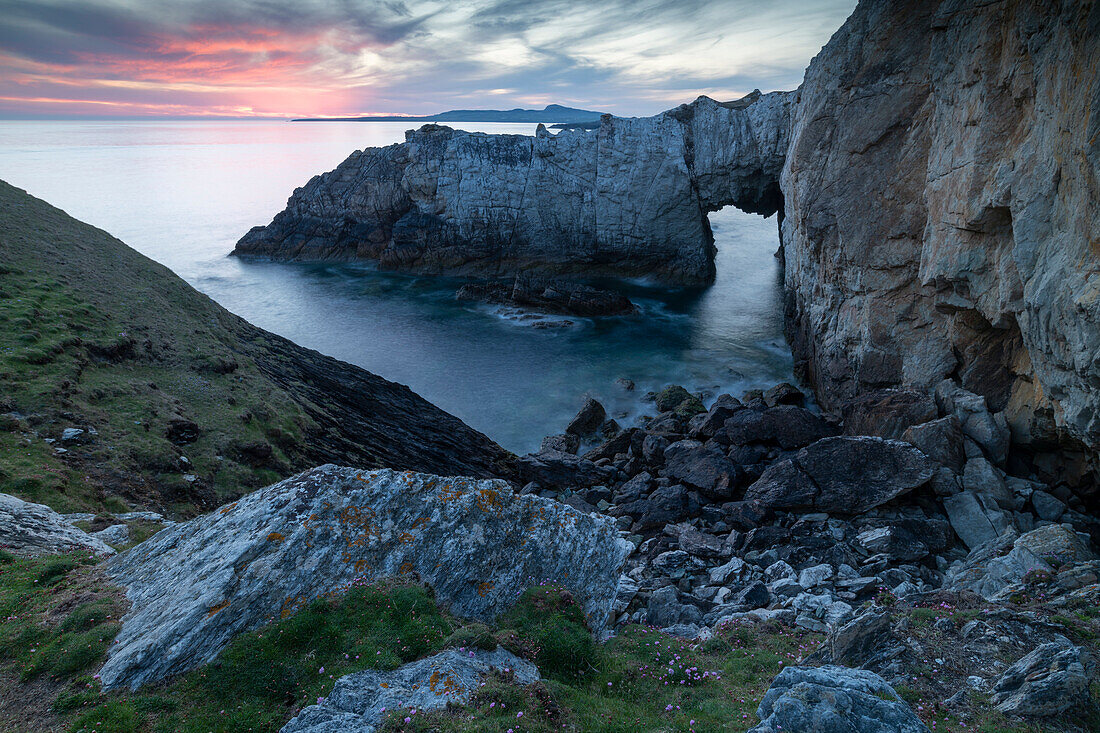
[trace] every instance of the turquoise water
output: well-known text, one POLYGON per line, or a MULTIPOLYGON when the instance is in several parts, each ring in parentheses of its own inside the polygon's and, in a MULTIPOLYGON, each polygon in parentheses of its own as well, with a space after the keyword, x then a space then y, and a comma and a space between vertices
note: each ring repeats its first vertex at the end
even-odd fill
MULTIPOLYGON (((379 273, 362 266, 239 261, 226 256, 238 238, 252 226, 267 223, 284 205, 289 194, 313 175, 335 167, 353 150, 403 140, 405 123, 293 123, 266 121, 47 122, 0 122, 0 177, 107 231, 169 268, 225 307, 264 328, 408 386, 515 452, 533 450, 545 434, 561 431, 589 393, 601 399, 626 424, 647 410, 644 393, 674 382, 713 394, 768 386, 791 377, 791 358, 783 338, 776 221, 728 209, 711 215, 718 250, 717 281, 701 291, 635 288, 630 297, 642 308, 639 316, 601 320, 538 318, 500 308, 454 301, 455 281, 379 273), (615 383, 621 377, 637 384, 632 393, 615 383)), ((479 124, 454 126, 489 132, 533 133, 533 124, 479 124)))

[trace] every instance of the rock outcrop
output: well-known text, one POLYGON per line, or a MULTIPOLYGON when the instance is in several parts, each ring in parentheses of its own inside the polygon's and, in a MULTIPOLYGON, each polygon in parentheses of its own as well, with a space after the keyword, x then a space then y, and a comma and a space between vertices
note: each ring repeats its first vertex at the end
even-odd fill
POLYGON ((596 131, 569 130, 553 135, 541 128, 535 136, 474 134, 432 124, 407 133, 405 143, 356 152, 334 170, 316 177, 293 193, 286 208, 268 226, 254 228, 237 243, 235 254, 302 260, 374 260, 384 269, 430 273, 500 275, 530 270, 548 274, 643 276, 671 283, 702 284, 713 278, 713 239, 705 213, 733 202, 748 210, 771 214, 779 209, 778 177, 787 143, 790 93, 756 94, 726 105, 705 97, 655 117, 623 119, 605 115, 596 131))
POLYGON ((497 646, 495 651, 460 651, 452 649, 405 665, 390 672, 367 670, 340 678, 329 695, 318 703, 307 707, 281 729, 280 733, 372 733, 381 727, 387 712, 414 710, 421 713, 467 703, 482 683, 485 676, 497 673, 520 685, 532 684, 541 678, 534 665, 497 646))
MULTIPOLYGON (((789 336, 798 365, 828 407, 866 389, 906 384, 930 389, 949 374, 986 399, 992 412, 1005 411, 1016 441, 1055 445, 1069 435, 1095 449, 1100 446, 1100 358, 1100 289, 1095 278, 1100 210, 1100 32, 1100 8, 1091 3, 924 1, 877 2, 864 0, 809 66, 793 116, 790 146, 782 176, 785 217, 781 225, 789 336)), ((1051 474, 1082 469, 1065 460, 1048 467, 1051 474)))
POLYGON ((253 493, 206 516, 170 527, 113 560, 107 568, 111 577, 126 589, 132 606, 100 675, 105 688, 142 685, 208 662, 237 634, 291 613, 314 598, 339 593, 353 582, 366 582, 383 577, 410 576, 430 584, 438 600, 456 615, 489 621, 507 609, 523 590, 547 579, 562 584, 578 595, 593 631, 599 632, 607 622, 628 543, 619 538, 612 520, 581 513, 563 504, 538 497, 515 495, 504 481, 449 478, 387 470, 367 472, 329 465, 317 468, 253 493))
POLYGON ((102 555, 113 555, 116 551, 102 539, 92 536, 74 526, 64 517, 46 506, 21 500, 11 495, 0 493, 0 547, 25 555, 57 554, 77 550, 87 550, 102 555))
POLYGON ((828 665, 820 667, 788 667, 779 673, 761 702, 756 715, 762 720, 750 733, 779 733, 783 731, 818 731, 822 733, 845 733, 849 731, 874 731, 878 733, 927 733, 928 729, 888 683, 873 672, 828 665))

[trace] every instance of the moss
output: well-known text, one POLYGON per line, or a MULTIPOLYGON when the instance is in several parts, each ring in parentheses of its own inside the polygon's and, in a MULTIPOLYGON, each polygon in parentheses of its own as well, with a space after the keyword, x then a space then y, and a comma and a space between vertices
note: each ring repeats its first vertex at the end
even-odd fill
POLYGON ((586 625, 583 612, 570 592, 553 586, 532 588, 523 594, 513 608, 501 620, 502 626, 514 632, 514 636, 505 636, 505 643, 517 654, 528 656, 551 677, 561 679, 572 679, 588 672, 597 671, 604 665, 603 650, 594 640, 586 625))

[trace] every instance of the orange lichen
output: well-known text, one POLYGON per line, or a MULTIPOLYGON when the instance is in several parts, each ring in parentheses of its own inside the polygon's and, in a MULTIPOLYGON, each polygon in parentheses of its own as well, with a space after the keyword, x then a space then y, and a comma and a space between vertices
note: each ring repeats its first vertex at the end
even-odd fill
POLYGON ((281 533, 277 532, 271 532, 267 537, 267 541, 280 542, 286 538, 281 533))
POLYGON ((220 514, 224 515, 230 511, 237 506, 237 502, 234 502, 227 505, 220 510, 220 514))
POLYGON ((230 600, 223 600, 223 601, 209 609, 206 618, 210 618, 212 617, 230 605, 230 600))
POLYGON ((480 583, 478 587, 478 593, 480 597, 484 597, 491 591, 495 584, 490 581, 485 581, 487 582, 480 583))

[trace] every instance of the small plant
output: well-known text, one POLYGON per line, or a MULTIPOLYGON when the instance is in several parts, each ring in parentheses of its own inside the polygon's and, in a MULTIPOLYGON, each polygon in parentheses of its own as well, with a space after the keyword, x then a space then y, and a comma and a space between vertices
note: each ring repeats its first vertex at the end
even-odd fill
POLYGON ((540 669, 553 678, 572 679, 588 671, 599 669, 603 662, 603 650, 596 642, 587 628, 582 610, 568 590, 551 586, 543 586, 530 589, 522 595, 516 605, 502 620, 502 625, 514 631, 520 642, 519 648, 513 648, 514 653, 530 655, 540 669))

